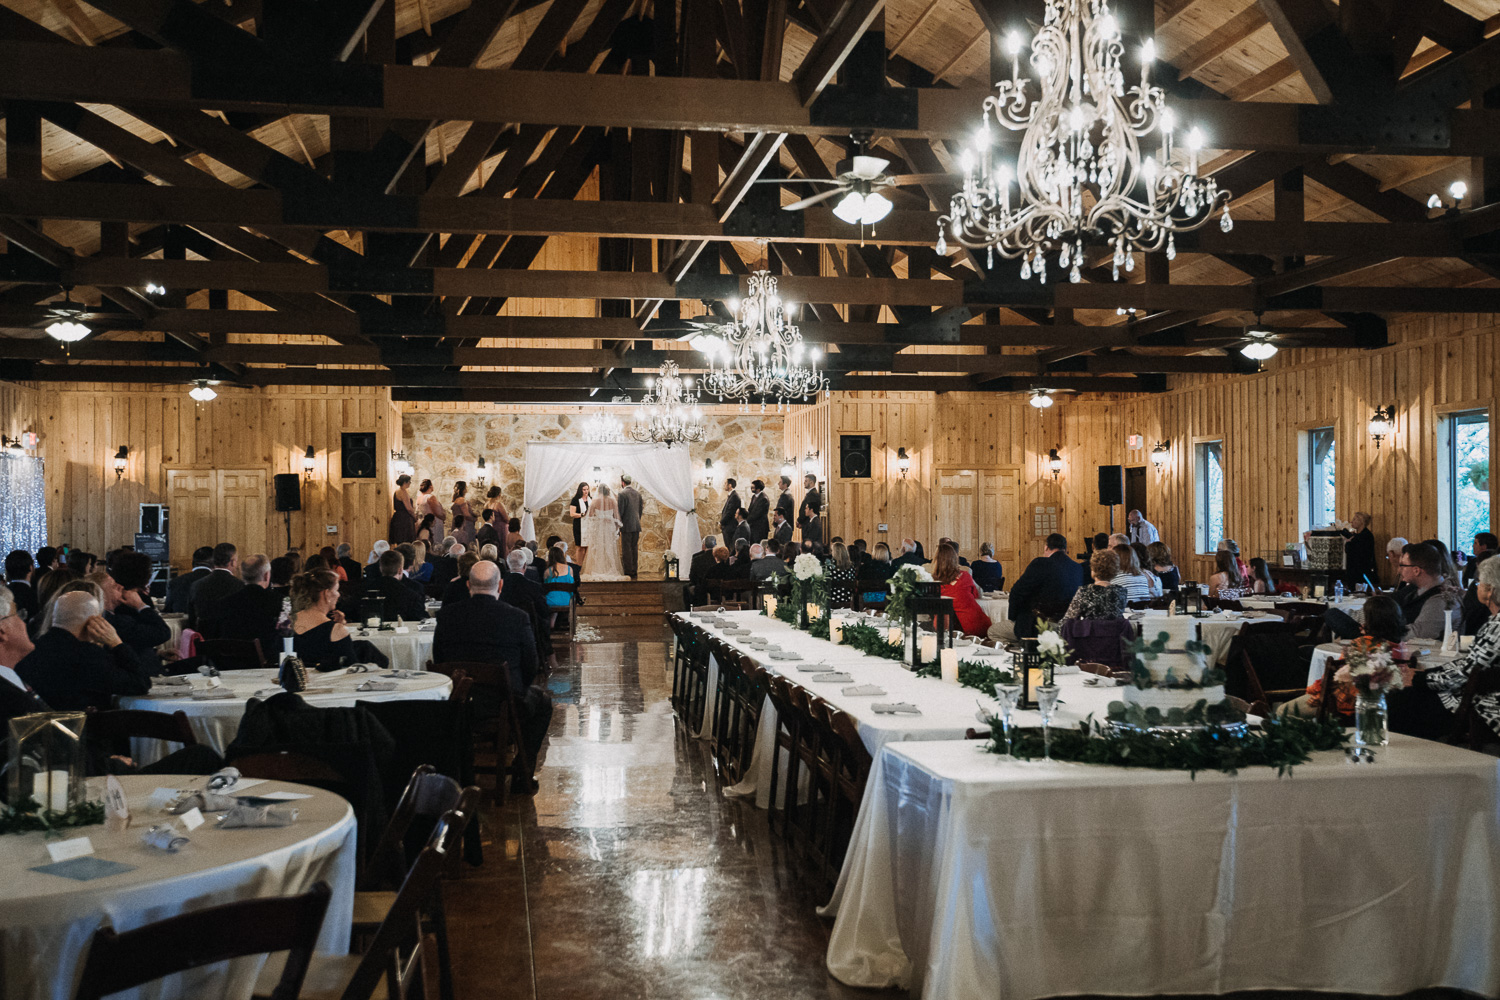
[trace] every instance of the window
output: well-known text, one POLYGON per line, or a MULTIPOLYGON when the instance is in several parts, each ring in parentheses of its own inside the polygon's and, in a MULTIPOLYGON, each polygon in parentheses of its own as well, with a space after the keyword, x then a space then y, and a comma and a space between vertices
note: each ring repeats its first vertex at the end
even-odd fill
POLYGON ((1302 432, 1299 436, 1302 446, 1299 457, 1301 516, 1301 528, 1305 530, 1331 525, 1337 518, 1335 480, 1335 435, 1333 427, 1318 427, 1302 432))
POLYGON ((1204 441, 1195 445, 1195 486, 1197 551, 1201 553, 1215 552, 1219 541, 1224 537, 1223 441, 1204 441))
POLYGON ((1454 550, 1471 551, 1475 533, 1491 530, 1489 480, 1490 421, 1486 409, 1451 413, 1442 423, 1439 437, 1440 525, 1441 536, 1454 550))

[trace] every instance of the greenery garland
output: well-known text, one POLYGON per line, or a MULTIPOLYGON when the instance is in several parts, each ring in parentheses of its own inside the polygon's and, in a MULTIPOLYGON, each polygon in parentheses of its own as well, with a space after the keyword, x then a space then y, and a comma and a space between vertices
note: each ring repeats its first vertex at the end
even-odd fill
POLYGON ((845 623, 842 629, 843 644, 869 655, 885 659, 900 660, 904 658, 905 648, 904 644, 892 645, 888 641, 886 632, 871 626, 860 624, 845 623))
MULTIPOLYGON (((1275 768, 1284 777, 1295 765, 1306 763, 1313 753, 1339 749, 1347 743, 1349 733, 1334 721, 1281 716, 1264 719, 1259 729, 1234 730, 1210 728, 1170 732, 1151 732, 1119 727, 1101 727, 1089 717, 1075 728, 1053 727, 1050 756, 1055 760, 1115 766, 1188 771, 1194 779, 1199 771, 1216 771, 1232 775, 1246 767, 1264 766, 1275 768)), ((1014 756, 1028 760, 1044 757, 1044 738, 1041 729, 1015 730, 1014 756)), ((1005 754, 1005 742, 998 717, 989 717, 992 739, 983 747, 988 753, 1005 754)))
MULTIPOLYGON (((971 688, 993 697, 995 685, 1015 683, 1015 676, 1013 672, 982 661, 968 660, 961 660, 958 665, 958 682, 960 686, 971 688)), ((942 677, 940 663, 933 662, 914 669, 916 676, 938 678, 942 677)))
POLYGON ((27 797, 13 807, 0 806, 0 835, 41 831, 50 836, 58 835, 63 829, 103 824, 105 817, 103 802, 84 802, 61 813, 50 809, 44 810, 34 798, 27 797))

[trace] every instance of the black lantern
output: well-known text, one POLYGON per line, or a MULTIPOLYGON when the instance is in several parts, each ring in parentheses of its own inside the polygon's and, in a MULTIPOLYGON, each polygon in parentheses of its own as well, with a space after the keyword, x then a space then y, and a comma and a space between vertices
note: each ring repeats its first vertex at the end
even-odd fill
POLYGON ((1020 708, 1031 710, 1039 707, 1036 694, 1037 688, 1049 683, 1051 671, 1050 662, 1044 662, 1040 654, 1038 640, 1034 638, 1023 639, 1021 651, 1015 656, 1013 670, 1021 686, 1020 708))
POLYGON ((1181 582, 1179 590, 1182 614, 1193 614, 1200 613, 1203 609, 1203 596, 1198 582, 1185 580, 1181 582))
POLYGON ((665 579, 671 581, 679 579, 679 559, 674 553, 668 552, 664 556, 664 567, 665 579))

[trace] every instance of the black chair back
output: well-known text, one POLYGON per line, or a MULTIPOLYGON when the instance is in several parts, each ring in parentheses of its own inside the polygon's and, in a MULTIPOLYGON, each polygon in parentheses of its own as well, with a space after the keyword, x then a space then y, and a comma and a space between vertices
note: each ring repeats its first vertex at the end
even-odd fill
POLYGON ((198 644, 198 650, 203 659, 221 671, 247 669, 265 669, 267 665, 259 639, 201 639, 198 644))

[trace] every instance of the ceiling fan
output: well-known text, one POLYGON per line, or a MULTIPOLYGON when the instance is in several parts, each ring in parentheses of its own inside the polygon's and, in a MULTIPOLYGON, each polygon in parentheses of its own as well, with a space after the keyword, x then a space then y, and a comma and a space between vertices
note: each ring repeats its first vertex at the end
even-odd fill
MULTIPOLYGON (((1258 362, 1266 361, 1279 352, 1278 340, 1282 339, 1282 334, 1274 328, 1265 326, 1257 315, 1255 323, 1246 325, 1238 330, 1225 326, 1223 337, 1194 338, 1193 343, 1205 346, 1215 346, 1227 351, 1237 349, 1245 358, 1258 362)), ((1199 332, 1218 329, 1213 327, 1200 327, 1199 332)))
POLYGON ((863 130, 850 133, 856 148, 853 155, 838 162, 835 178, 809 178, 763 179, 756 183, 829 185, 831 189, 813 194, 782 207, 786 211, 798 211, 827 200, 841 197, 833 209, 834 216, 852 225, 872 225, 884 219, 892 209, 892 201, 880 192, 888 188, 951 180, 950 174, 887 174, 890 160, 867 153, 873 133, 863 130))

